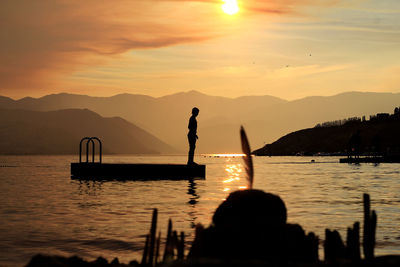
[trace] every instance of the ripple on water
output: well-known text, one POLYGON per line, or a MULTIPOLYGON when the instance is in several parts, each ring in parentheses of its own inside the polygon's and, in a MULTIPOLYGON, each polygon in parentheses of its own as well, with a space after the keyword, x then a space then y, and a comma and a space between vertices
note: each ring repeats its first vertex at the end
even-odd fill
MULTIPOLYGON (((69 174, 69 163, 76 159, 71 156, 38 156, 4 157, 0 156, 0 162, 5 165, 22 166, 14 168, 0 168, 0 217, 0 265, 16 264, 20 266, 25 264, 34 253, 45 252, 68 256, 76 254, 90 260, 102 255, 111 260, 114 256, 126 263, 133 259, 140 259, 140 253, 145 241, 145 236, 149 231, 152 209, 158 207, 159 213, 158 228, 161 232, 162 236, 166 235, 168 221, 171 217, 175 229, 185 232, 188 246, 194 238, 194 226, 198 223, 209 225, 214 211, 222 201, 231 192, 246 185, 241 158, 221 158, 199 157, 197 162, 207 164, 207 179, 192 182, 184 181, 164 181, 90 182, 71 180, 69 174)), ((325 157, 315 158, 316 162, 311 164, 309 157, 255 157, 255 187, 281 196, 288 210, 288 222, 300 223, 306 231, 313 231, 323 240, 325 228, 338 229, 344 239, 347 227, 352 225, 356 220, 362 221, 362 194, 366 192, 371 194, 372 208, 378 212, 377 246, 377 254, 400 252, 400 184, 398 164, 382 164, 375 166, 368 164, 357 166, 337 163, 339 158, 325 157)), ((185 162, 186 156, 153 157, 113 156, 103 159, 107 162, 185 162)))

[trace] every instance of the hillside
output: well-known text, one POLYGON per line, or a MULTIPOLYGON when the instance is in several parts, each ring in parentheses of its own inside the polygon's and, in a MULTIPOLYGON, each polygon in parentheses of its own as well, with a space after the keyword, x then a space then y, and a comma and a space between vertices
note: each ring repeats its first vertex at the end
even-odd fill
POLYGON ((371 154, 380 154, 393 153, 398 154, 400 150, 400 117, 398 114, 385 119, 365 121, 350 121, 338 126, 320 127, 315 127, 294 132, 286 135, 274 142, 254 151, 253 154, 260 156, 284 156, 300 154, 303 155, 312 155, 320 153, 341 153, 345 154, 351 147, 349 144, 350 138, 358 132, 360 139, 359 145, 360 149, 360 153, 371 154))
POLYGON ((193 91, 156 98, 143 95, 122 94, 110 97, 94 97, 82 95, 60 94, 50 95, 39 98, 25 98, 18 100, 13 100, 5 97, 0 99, 0 107, 44 111, 72 108, 87 108, 105 117, 119 116, 149 132, 158 138, 184 152, 187 152, 187 125, 192 107, 196 106, 200 108, 200 113, 198 119, 198 132, 199 138, 196 150, 197 153, 231 153, 240 152, 239 127, 244 124, 253 148, 272 142, 284 134, 301 129, 312 127, 319 122, 352 116, 360 116, 382 112, 392 112, 391 107, 400 104, 400 94, 384 93, 372 93, 350 92, 328 97, 314 96, 292 101, 288 101, 270 96, 245 96, 237 98, 230 98, 218 96, 211 96, 193 91))
POLYGON ((77 154, 79 150, 79 142, 82 137, 87 136, 98 136, 103 142, 103 150, 105 154, 121 153, 138 154, 149 154, 170 153, 177 152, 173 148, 159 140, 147 132, 123 119, 117 117, 111 118, 105 118, 89 110, 85 110, 73 109, 45 112, 0 109, 0 154, 77 154))

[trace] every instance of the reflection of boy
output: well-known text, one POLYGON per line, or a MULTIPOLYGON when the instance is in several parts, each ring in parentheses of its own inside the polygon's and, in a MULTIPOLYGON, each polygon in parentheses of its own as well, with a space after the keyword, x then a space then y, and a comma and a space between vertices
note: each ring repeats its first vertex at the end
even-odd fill
POLYGON ((195 106, 192 110, 192 115, 189 120, 188 128, 189 130, 188 135, 189 147, 188 160, 187 164, 190 165, 198 165, 193 161, 194 155, 194 153, 196 145, 196 140, 198 139, 197 132, 197 122, 196 117, 197 117, 199 113, 199 109, 195 106))

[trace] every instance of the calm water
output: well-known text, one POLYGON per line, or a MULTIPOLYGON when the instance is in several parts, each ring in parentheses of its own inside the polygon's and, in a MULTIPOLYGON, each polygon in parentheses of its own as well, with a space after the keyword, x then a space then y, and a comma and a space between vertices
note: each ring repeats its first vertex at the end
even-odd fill
MULTIPOLYGON (((159 208, 159 228, 164 236, 169 218, 173 219, 174 229, 186 232, 188 244, 193 238, 193 226, 198 223, 208 225, 216 208, 229 193, 246 185, 241 157, 198 157, 197 162, 207 165, 207 180, 187 181, 171 181, 81 182, 70 179, 70 161, 76 161, 76 156, 0 156, 0 265, 25 265, 36 252, 63 255, 77 255, 89 260, 101 255, 110 260, 115 257, 126 263, 133 259, 139 259, 144 243, 144 235, 149 231, 152 208, 159 208)), ((259 157, 255 160, 255 187, 281 196, 288 210, 288 222, 301 224, 307 232, 313 231, 323 239, 325 228, 338 229, 344 239, 347 227, 357 220, 362 222, 362 192, 371 193, 372 207, 378 213, 377 245, 376 254, 400 254, 400 164, 364 164, 356 166, 338 163, 338 158, 328 157, 316 157, 313 164, 310 157, 259 157)), ((158 163, 185 163, 186 158, 182 156, 114 156, 105 158, 103 162, 158 163)))

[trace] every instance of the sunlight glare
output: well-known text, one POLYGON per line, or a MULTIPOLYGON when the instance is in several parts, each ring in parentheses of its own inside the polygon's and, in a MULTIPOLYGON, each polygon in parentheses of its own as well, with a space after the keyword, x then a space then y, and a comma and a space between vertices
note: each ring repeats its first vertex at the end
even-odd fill
POLYGON ((238 13, 239 9, 238 5, 237 0, 223 0, 224 4, 223 3, 222 8, 223 12, 229 15, 233 15, 237 13, 238 13))
POLYGON ((235 163, 231 164, 228 162, 232 162, 232 158, 227 158, 226 160, 228 164, 225 167, 225 169, 227 176, 223 181, 222 179, 223 187, 223 192, 229 192, 233 190, 236 188, 240 190, 247 189, 247 186, 241 185, 243 183, 241 177, 243 172, 243 168, 241 163, 235 163))
POLYGON ((213 157, 221 157, 225 158, 234 157, 242 157, 246 155, 244 154, 240 154, 236 153, 234 154, 211 154, 208 156, 213 157))

